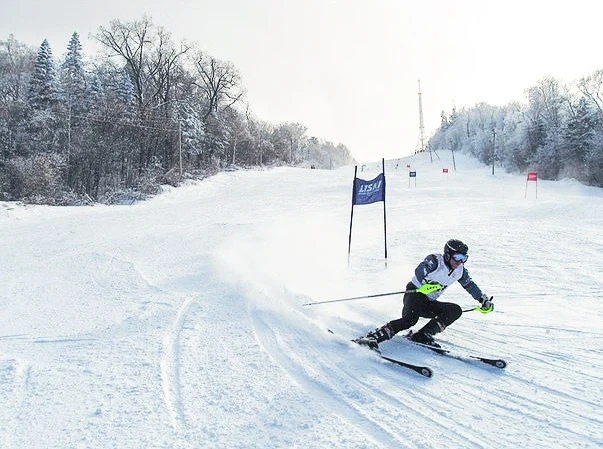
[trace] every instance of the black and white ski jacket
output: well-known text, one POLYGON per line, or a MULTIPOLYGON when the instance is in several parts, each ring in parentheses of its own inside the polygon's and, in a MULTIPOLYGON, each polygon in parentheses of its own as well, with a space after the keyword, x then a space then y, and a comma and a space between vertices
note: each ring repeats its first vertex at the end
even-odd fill
POLYGON ((429 300, 436 300, 444 291, 449 286, 458 281, 465 290, 475 299, 479 301, 482 295, 482 291, 471 278, 466 268, 461 264, 456 269, 452 270, 446 265, 442 254, 430 254, 415 268, 415 275, 412 279, 412 283, 418 288, 427 283, 439 283, 443 288, 438 291, 430 293, 426 295, 429 300))

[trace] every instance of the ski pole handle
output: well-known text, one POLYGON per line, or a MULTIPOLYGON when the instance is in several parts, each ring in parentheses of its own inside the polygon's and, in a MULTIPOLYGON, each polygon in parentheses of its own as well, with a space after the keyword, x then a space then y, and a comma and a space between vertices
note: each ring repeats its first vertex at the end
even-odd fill
POLYGON ((426 295, 440 290, 444 287, 442 285, 438 283, 432 284, 428 283, 424 284, 419 288, 413 291, 424 294, 426 295))

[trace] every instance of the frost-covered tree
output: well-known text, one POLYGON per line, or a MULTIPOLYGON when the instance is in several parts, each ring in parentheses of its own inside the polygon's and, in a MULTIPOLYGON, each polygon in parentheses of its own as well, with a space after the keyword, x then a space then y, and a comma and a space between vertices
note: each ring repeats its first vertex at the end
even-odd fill
POLYGON ((430 139, 430 143, 437 149, 443 148, 464 151, 487 163, 491 163, 494 154, 496 163, 500 163, 509 171, 519 171, 536 170, 543 179, 575 178, 593 185, 603 186, 603 71, 599 71, 580 80, 577 86, 580 94, 572 94, 569 88, 553 78, 546 78, 526 90, 527 104, 512 102, 502 108, 481 104, 457 112, 454 119, 448 118, 430 139), (496 140, 489 134, 488 130, 496 132, 496 140))
POLYGON ((68 44, 66 56, 61 66, 60 73, 60 77, 62 92, 62 101, 64 109, 62 113, 65 131, 63 139, 66 152, 68 171, 67 183, 72 184, 73 173, 72 153, 81 152, 83 148, 86 144, 84 139, 89 136, 82 125, 85 119, 84 114, 88 105, 85 99, 86 91, 86 76, 81 53, 82 49, 78 33, 74 32, 68 44))
POLYGON ((37 54, 29 84, 28 97, 28 114, 24 123, 24 137, 21 143, 23 151, 35 153, 42 151, 59 153, 65 150, 62 141, 66 122, 59 109, 61 96, 55 65, 49 43, 46 39, 42 43, 37 54))
POLYGON ((193 53, 185 42, 174 44, 169 33, 145 18, 127 23, 113 21, 108 28, 101 28, 96 38, 104 48, 90 65, 85 67, 82 56, 82 47, 77 32, 71 36, 66 55, 56 72, 49 43, 45 40, 38 51, 30 50, 29 64, 20 64, 14 53, 0 41, 0 164, 9 169, 0 172, 0 192, 9 192, 8 198, 57 203, 79 196, 101 201, 119 201, 120 195, 137 196, 141 191, 153 192, 159 183, 180 181, 180 175, 203 174, 233 162, 246 165, 285 164, 305 165, 312 158, 322 168, 333 167, 351 158, 345 146, 308 138, 301 124, 272 125, 241 112, 238 107, 245 92, 237 68, 198 49, 193 53))
POLYGON ((122 70, 118 79, 116 89, 117 96, 120 101, 126 105, 130 104, 134 101, 135 95, 135 89, 133 84, 127 71, 126 70, 122 70))
POLYGON ((286 162, 293 164, 300 161, 307 136, 305 134, 308 128, 298 123, 282 123, 277 126, 273 133, 273 141, 275 149, 286 162))
POLYGON ((35 53, 30 48, 16 40, 11 34, 6 41, 0 40, 0 100, 4 106, 7 102, 22 101, 26 99, 28 82, 35 58, 35 53))
POLYGON ((251 142, 251 163, 262 166, 274 159, 275 155, 274 147, 271 138, 273 127, 268 123, 252 116, 248 111, 247 114, 247 119, 251 142))
POLYGON ((74 109, 80 109, 83 105, 83 99, 86 92, 86 76, 81 52, 83 47, 80 42, 78 33, 74 32, 69 42, 65 59, 61 67, 61 80, 63 91, 69 106, 74 109))
POLYGON ((203 153, 205 138, 205 122, 203 121, 202 112, 198 109, 184 102, 179 109, 179 130, 182 134, 180 142, 185 160, 191 161, 193 165, 200 160, 203 153))
POLYGON ((525 144, 525 139, 526 133, 524 117, 523 113, 524 109, 523 105, 518 102, 512 102, 503 108, 504 114, 504 140, 499 147, 500 162, 507 171, 524 171, 527 169, 528 161, 525 144))
POLYGON ((211 114, 204 119, 205 128, 205 132, 203 140, 203 152, 204 160, 212 164, 216 164, 220 160, 225 161, 226 151, 230 138, 230 130, 225 127, 221 118, 215 114, 211 114))
POLYGON ((104 94, 104 87, 101 79, 97 72, 90 75, 90 80, 86 87, 85 102, 85 108, 89 113, 98 115, 99 110, 103 102, 104 94))
POLYGON ((585 97, 581 97, 578 101, 573 114, 568 121, 567 125, 564 132, 564 148, 561 156, 569 163, 583 169, 586 162, 586 156, 589 151, 594 145, 594 138, 596 131, 600 126, 600 119, 596 110, 593 110, 588 101, 585 97))
POLYGON ((145 17, 141 20, 130 23, 123 23, 117 20, 112 21, 109 28, 101 27, 96 39, 109 51, 109 56, 118 56, 123 59, 135 88, 135 96, 138 107, 141 112, 143 111, 146 99, 148 77, 145 70, 145 65, 153 42, 152 38, 154 27, 150 18, 145 17))
POLYGON ((580 91, 585 97, 595 107, 599 115, 603 120, 603 68, 602 70, 598 70, 587 76, 580 79, 577 86, 580 91))
POLYGON ((29 79, 35 58, 35 52, 25 45, 18 42, 11 34, 6 41, 0 41, 0 160, 15 155, 18 143, 22 136, 22 124, 25 118, 27 97, 27 91, 29 79))
POLYGON ((202 91, 207 106, 204 119, 208 119, 211 114, 219 114, 221 110, 232 106, 242 98, 245 92, 241 85, 241 79, 239 74, 235 67, 230 63, 221 61, 198 50, 192 57, 192 60, 197 73, 194 82, 197 87, 202 91))
POLYGON ((526 114, 533 125, 531 128, 533 141, 532 142, 530 160, 533 166, 539 170, 544 178, 553 179, 558 175, 563 165, 560 155, 561 146, 563 142, 563 131, 568 115, 566 109, 568 102, 567 90, 554 78, 546 78, 539 81, 537 85, 527 90, 529 104, 526 114))
POLYGON ((30 107, 37 110, 46 109, 56 104, 59 98, 59 87, 56 74, 55 64, 50 46, 46 38, 42 43, 37 54, 34 65, 34 69, 30 79, 28 99, 30 107))

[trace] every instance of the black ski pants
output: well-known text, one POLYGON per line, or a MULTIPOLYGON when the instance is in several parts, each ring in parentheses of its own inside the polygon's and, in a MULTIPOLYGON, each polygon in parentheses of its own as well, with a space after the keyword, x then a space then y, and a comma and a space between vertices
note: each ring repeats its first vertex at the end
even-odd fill
MULTIPOLYGON (((392 330, 396 333, 409 328, 415 325, 420 317, 427 318, 436 318, 446 327, 458 319, 462 314, 462 308, 458 305, 454 303, 435 301, 429 300, 425 294, 414 292, 404 294, 403 303, 402 318, 390 322, 389 324, 392 330)), ((417 288, 413 283, 409 283, 406 287, 407 290, 413 290, 417 288)))

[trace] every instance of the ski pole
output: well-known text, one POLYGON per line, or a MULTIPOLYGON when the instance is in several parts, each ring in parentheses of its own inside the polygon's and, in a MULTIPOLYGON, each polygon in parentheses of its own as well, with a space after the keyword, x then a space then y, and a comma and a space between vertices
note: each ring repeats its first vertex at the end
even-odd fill
MULTIPOLYGON (((307 303, 301 304, 304 306, 309 306, 313 305, 330 303, 346 301, 369 298, 379 297, 406 293, 408 291, 398 291, 400 292, 382 293, 384 294, 367 295, 354 297, 338 299, 318 302, 307 303)), ((409 291, 414 291, 413 289, 409 291)))
POLYGON ((483 314, 485 314, 489 313, 493 311, 493 307, 492 307, 488 309, 482 309, 482 308, 478 306, 470 309, 462 310, 463 313, 473 311, 478 311, 483 314))
POLYGON ((423 284, 420 288, 402 291, 379 294, 359 296, 355 297, 346 298, 324 301, 301 304, 304 306, 309 306, 313 305, 330 303, 348 301, 360 299, 379 297, 399 294, 403 294, 416 292, 420 293, 427 294, 440 290, 443 287, 439 284, 423 284))

